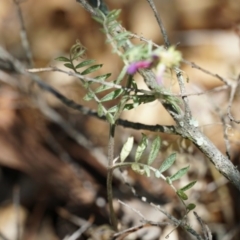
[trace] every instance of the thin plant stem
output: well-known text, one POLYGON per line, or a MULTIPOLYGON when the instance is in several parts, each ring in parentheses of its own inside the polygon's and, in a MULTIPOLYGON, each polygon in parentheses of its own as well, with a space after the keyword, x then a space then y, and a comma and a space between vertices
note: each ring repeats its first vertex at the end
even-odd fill
POLYGON ((112 168, 114 159, 114 140, 115 128, 115 124, 111 125, 110 126, 110 130, 108 148, 108 163, 107 182, 107 194, 109 207, 110 217, 110 221, 115 231, 116 229, 117 231, 117 219, 114 210, 113 203, 113 199, 112 182, 113 172, 112 168))
POLYGON ((164 26, 160 17, 158 13, 155 5, 153 0, 147 0, 147 1, 149 4, 153 12, 157 22, 160 28, 164 41, 165 46, 167 49, 170 45, 170 42, 164 26))
POLYGON ((18 16, 20 24, 21 30, 20 29, 20 34, 22 46, 25 52, 27 58, 28 64, 30 67, 34 67, 32 54, 31 50, 30 45, 29 43, 26 29, 22 12, 20 5, 21 1, 19 0, 14 0, 12 1, 16 4, 18 16))

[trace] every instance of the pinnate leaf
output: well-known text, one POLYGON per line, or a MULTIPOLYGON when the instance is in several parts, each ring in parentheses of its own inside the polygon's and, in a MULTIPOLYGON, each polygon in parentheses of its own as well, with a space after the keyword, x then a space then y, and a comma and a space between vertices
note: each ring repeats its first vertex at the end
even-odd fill
POLYGON ((172 166, 176 159, 176 153, 173 153, 167 157, 163 162, 158 170, 162 173, 168 169, 172 166))
POLYGON ((103 97, 100 101, 103 102, 109 101, 115 99, 120 96, 123 92, 125 90, 121 89, 116 89, 118 90, 115 90, 109 93, 103 97))
POLYGON ((186 174, 189 168, 189 166, 181 169, 176 173, 170 177, 171 181, 174 181, 180 178, 186 174))
POLYGON ((126 157, 127 158, 131 151, 133 146, 134 140, 134 138, 133 137, 129 137, 125 143, 122 149, 120 154, 120 158, 121 162, 125 161, 126 157))
POLYGON ((148 159, 148 165, 151 165, 156 158, 159 152, 160 144, 161 144, 159 135, 158 137, 157 137, 153 140, 150 152, 148 159))
POLYGON ((65 63, 64 66, 66 67, 74 70, 74 66, 70 63, 65 63))
POLYGON ((104 114, 104 106, 100 103, 99 102, 97 112, 99 117, 102 117, 104 114))
POLYGON ((187 191, 189 189, 194 186, 197 181, 193 181, 191 182, 185 186, 180 189, 182 191, 187 191))
POLYGON ((94 97, 94 93, 89 91, 90 92, 86 92, 88 93, 83 97, 83 100, 88 101, 92 100, 94 97))
POLYGON ((75 66, 76 69, 84 67, 88 65, 90 65, 94 63, 96 61, 91 59, 90 60, 86 60, 82 62, 81 62, 75 66))
POLYGON ((196 208, 196 205, 192 203, 191 203, 187 205, 187 209, 190 211, 196 208))
POLYGON ((148 144, 148 140, 146 135, 144 134, 142 134, 142 138, 141 141, 138 146, 136 152, 135 156, 135 160, 137 163, 140 159, 148 144))
POLYGON ((182 200, 187 200, 188 198, 188 197, 183 191, 179 190, 178 189, 177 194, 182 200))
POLYGON ((65 57, 61 56, 57 58, 55 58, 56 61, 69 62, 70 62, 70 59, 69 59, 65 57))
POLYGON ((102 67, 102 64, 99 64, 91 66, 90 67, 86 69, 82 72, 81 71, 81 75, 86 75, 98 70, 99 69, 102 67))
POLYGON ((115 122, 112 114, 108 112, 106 114, 106 118, 107 120, 110 124, 114 124, 115 122))

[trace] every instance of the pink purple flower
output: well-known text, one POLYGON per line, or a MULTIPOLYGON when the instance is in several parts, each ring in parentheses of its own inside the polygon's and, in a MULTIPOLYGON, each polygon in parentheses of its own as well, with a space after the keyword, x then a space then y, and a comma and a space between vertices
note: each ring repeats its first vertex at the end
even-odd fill
POLYGON ((156 69, 157 70, 156 73, 156 81, 158 85, 162 85, 163 83, 163 77, 166 67, 165 65, 160 63, 160 65, 159 63, 156 69))
POLYGON ((127 73, 131 75, 135 74, 139 69, 143 69, 150 68, 152 64, 152 62, 148 60, 141 60, 143 61, 134 62, 129 65, 127 69, 127 73))

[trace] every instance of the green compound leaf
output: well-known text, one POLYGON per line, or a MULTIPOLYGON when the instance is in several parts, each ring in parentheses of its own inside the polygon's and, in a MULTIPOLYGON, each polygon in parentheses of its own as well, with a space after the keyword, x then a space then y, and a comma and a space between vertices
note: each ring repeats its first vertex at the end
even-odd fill
POLYGON ((128 32, 123 32, 119 34, 118 34, 111 39, 110 41, 108 39, 108 42, 110 42, 115 40, 117 42, 124 41, 125 42, 129 39, 130 33, 128 32))
POLYGON ((81 75, 86 75, 98 70, 99 69, 102 67, 102 64, 96 64, 98 65, 94 65, 86 69, 82 72, 81 71, 81 75))
POLYGON ((103 105, 100 103, 99 102, 97 112, 99 117, 102 117, 104 114, 104 110, 105 110, 103 105))
POLYGON ((54 59, 57 61, 66 62, 70 62, 70 59, 69 59, 65 57, 61 56, 57 58, 54 59))
POLYGON ((86 50, 84 49, 75 49, 77 50, 72 52, 72 56, 71 59, 74 60, 78 59, 79 58, 83 57, 84 54, 86 50))
POLYGON ((111 73, 109 73, 95 77, 95 79, 99 80, 104 81, 111 76, 111 73))
POLYGON ((150 170, 149 166, 145 165, 144 166, 144 170, 147 177, 150 177, 150 170))
POLYGON ((188 204, 186 208, 188 208, 186 209, 190 211, 196 208, 196 205, 192 203, 188 204))
POLYGON ((180 190, 185 192, 186 191, 192 187, 194 186, 197 181, 193 181, 191 182, 185 186, 180 189, 180 190))
POLYGON ((172 166, 176 159, 176 153, 173 153, 167 157, 163 162, 159 168, 158 171, 160 171, 160 173, 162 173, 168 169, 172 166))
POLYGON ((108 25, 108 30, 106 31, 110 32, 114 31, 114 30, 118 25, 119 27, 119 23, 118 22, 113 20, 114 21, 109 22, 108 25))
POLYGON ((91 59, 90 60, 86 60, 80 63, 75 66, 76 69, 84 67, 88 65, 90 65, 94 63, 96 61, 91 59))
POLYGON ((118 89, 116 90, 115 90, 109 93, 103 97, 100 101, 103 102, 109 101, 115 99, 121 95, 124 91, 123 89, 118 89))
POLYGON ((95 91, 95 93, 99 93, 112 88, 112 86, 107 85, 103 85, 102 83, 102 85, 98 87, 95 91))
POLYGON ((112 107, 107 110, 107 112, 111 113, 115 113, 118 109, 118 106, 116 105, 112 107))
POLYGON ((124 110, 130 110, 134 108, 136 108, 141 104, 143 104, 151 102, 155 100, 156 99, 155 96, 150 96, 145 95, 141 96, 132 96, 131 99, 133 102, 134 103, 129 103, 125 105, 124 110))
POLYGON ((171 176, 170 177, 171 181, 174 181, 180 178, 186 174, 189 168, 189 166, 184 168, 183 168, 178 171, 178 172, 171 176))
POLYGON ((114 10, 108 13, 108 15, 106 17, 109 24, 110 22, 117 19, 121 12, 121 11, 119 8, 118 10, 114 10))
POLYGON ((107 112, 106 117, 107 121, 111 124, 113 125, 115 122, 113 117, 111 113, 107 112))
POLYGON ((125 39, 117 41, 117 45, 119 49, 120 48, 126 44, 127 39, 125 39))
POLYGON ((73 70, 74 70, 74 66, 70 63, 65 63, 64 66, 73 70))
POLYGON ((92 18, 97 22, 101 24, 102 26, 103 22, 103 19, 99 17, 93 16, 92 18))
POLYGON ((120 154, 120 158, 121 162, 124 162, 126 158, 127 158, 131 151, 133 146, 134 140, 134 138, 133 137, 129 137, 123 146, 123 147, 120 154))
POLYGON ((123 55, 123 57, 124 57, 128 58, 129 62, 133 62, 138 61, 143 59, 147 59, 149 57, 149 53, 147 52, 149 52, 147 46, 144 44, 140 44, 142 45, 138 45, 128 49, 123 55))
POLYGON ((127 66, 124 66, 117 78, 114 82, 116 84, 120 84, 125 77, 126 75, 127 70, 127 66))
POLYGON ((72 61, 78 58, 83 56, 85 54, 86 50, 86 48, 81 44, 79 40, 78 41, 77 39, 76 44, 73 45, 70 50, 70 58, 72 61))
POLYGON ((133 104, 134 109, 135 108, 139 106, 140 105, 140 101, 138 97, 139 96, 133 96, 132 98, 133 104))
POLYGON ((139 96, 139 100, 140 104, 144 103, 143 104, 152 102, 156 100, 156 97, 152 95, 153 96, 145 95, 141 95, 143 96, 139 96))
POLYGON ((138 146, 135 154, 135 162, 138 162, 140 159, 148 144, 148 140, 146 135, 142 133, 142 137, 141 141, 138 146))
POLYGON ((123 110, 127 100, 128 100, 128 97, 126 96, 122 96, 120 100, 116 106, 116 108, 117 106, 116 111, 114 115, 114 119, 118 120, 117 119, 121 116, 120 115, 123 110))
POLYGON ((157 137, 153 140, 150 152, 148 159, 148 165, 151 165, 156 158, 159 152, 161 141, 160 143, 160 138, 159 136, 157 137))
POLYGON ((94 93, 89 91, 90 92, 86 92, 88 93, 83 97, 83 100, 88 101, 92 100, 94 98, 95 94, 94 93))
POLYGON ((187 201, 188 197, 183 191, 179 190, 177 190, 177 194, 181 199, 185 201, 186 199, 187 201))
POLYGON ((134 105, 132 104, 125 104, 124 108, 122 109, 125 110, 130 110, 134 108, 134 105))

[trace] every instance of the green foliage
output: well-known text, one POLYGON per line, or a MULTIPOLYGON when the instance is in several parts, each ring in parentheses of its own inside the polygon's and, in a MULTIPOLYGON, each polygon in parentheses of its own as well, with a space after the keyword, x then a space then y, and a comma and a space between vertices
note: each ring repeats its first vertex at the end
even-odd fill
POLYGON ((196 205, 192 203, 188 204, 186 208, 188 208, 186 209, 190 211, 196 208, 196 205))
POLYGON ((189 168, 189 166, 181 169, 171 176, 170 177, 171 182, 179 179, 184 176, 187 172, 189 168))
POLYGON ((138 146, 136 152, 135 156, 135 160, 137 163, 140 159, 143 153, 148 145, 148 140, 146 135, 144 134, 142 134, 142 138, 141 141, 138 146))
POLYGON ((110 101, 117 98, 122 95, 122 93, 125 91, 122 89, 118 89, 116 90, 115 90, 107 94, 102 98, 101 99, 100 101, 103 102, 110 101))
MULTIPOLYGON (((140 61, 144 61, 151 62, 150 67, 155 69, 162 64, 166 67, 170 68, 178 65, 181 59, 181 54, 173 48, 166 49, 162 47, 154 49, 150 40, 147 44, 133 45, 130 41, 132 34, 122 29, 117 20, 121 10, 113 10, 106 15, 97 9, 99 16, 93 18, 103 26, 102 30, 107 38, 107 43, 111 44, 114 53, 118 54, 124 63, 124 67, 115 80, 109 81, 111 74, 107 73, 99 76, 97 73, 104 65, 96 63, 94 59, 86 59, 86 48, 78 41, 70 49, 69 57, 59 57, 55 60, 63 62, 64 66, 72 70, 80 80, 88 92, 84 97, 85 102, 93 100, 98 103, 97 112, 99 117, 106 117, 106 120, 113 126, 123 110, 130 110, 144 104, 160 99, 163 105, 178 114, 181 110, 178 98, 170 94, 172 93, 165 89, 163 85, 159 86, 157 83, 151 84, 152 92, 140 91, 134 79, 134 74, 128 74, 128 66, 132 63, 140 61), (103 105, 108 101, 113 101, 112 107, 108 109, 103 105), (101 84, 96 88, 92 88, 93 83, 101 84), (123 86, 123 79, 127 80, 126 86, 123 86), (99 97, 99 94, 104 94, 104 97, 99 97), (91 73, 91 77, 87 76, 91 73)), ((120 153, 120 163, 117 163, 112 167, 131 166, 132 170, 147 177, 151 176, 152 171, 156 178, 160 178, 169 184, 183 202, 188 199, 186 191, 194 186, 197 181, 193 181, 178 190, 172 185, 174 181, 178 180, 188 172, 189 166, 178 170, 175 174, 168 176, 166 171, 173 166, 177 157, 177 153, 172 153, 162 162, 160 166, 156 168, 152 166, 154 162, 157 158, 161 147, 161 140, 158 135, 152 142, 148 140, 146 135, 142 133, 142 138, 137 146, 133 162, 126 162, 134 146, 134 138, 129 136, 120 153), (145 156, 148 154, 146 163, 142 163, 143 157, 143 152, 145 156), (146 153, 149 148, 150 152, 146 153)), ((194 204, 184 205, 188 211, 194 210, 195 206, 194 204)))
MULTIPOLYGON (((63 57, 58 57, 56 60, 64 62, 64 66, 72 70, 77 74, 79 74, 81 82, 82 82, 84 87, 87 89, 87 94, 82 98, 86 101, 94 100, 98 103, 98 107, 97 112, 100 117, 105 116, 109 123, 114 124, 115 120, 114 118, 113 111, 109 112, 102 103, 108 101, 110 101, 119 97, 124 93, 123 89, 114 90, 106 95, 100 100, 96 94, 112 88, 113 87, 103 83, 112 75, 109 73, 105 74, 94 77, 92 81, 88 79, 85 80, 84 76, 89 74, 93 74, 102 68, 103 64, 94 64, 96 60, 90 59, 84 60, 80 62, 74 63, 79 59, 85 59, 86 48, 82 46, 78 40, 71 48, 69 53, 70 57, 69 58, 63 57), (93 82, 101 83, 100 87, 98 87, 94 92, 90 87, 93 82)), ((119 109, 115 108, 115 112, 119 109)))
POLYGON ((161 174, 162 173, 164 172, 172 166, 176 159, 176 153, 173 153, 167 157, 163 162, 159 168, 158 170, 161 174))
POLYGON ((123 147, 120 154, 120 159, 122 163, 126 158, 127 158, 131 151, 133 146, 134 139, 133 137, 129 137, 123 147))
POLYGON ((94 72, 98 70, 102 67, 102 64, 98 64, 100 65, 93 65, 84 70, 85 71, 80 72, 81 75, 86 75, 94 72))
POLYGON ((191 182, 185 186, 180 189, 180 190, 184 192, 191 188, 195 185, 197 181, 193 181, 191 182))
POLYGON ((102 117, 104 114, 104 110, 105 110, 104 106, 100 103, 99 102, 97 112, 99 117, 102 117))
MULTIPOLYGON (((184 201, 188 200, 188 196, 185 192, 191 188, 196 184, 196 181, 192 181, 183 187, 179 189, 174 189, 173 182, 179 179, 185 175, 189 169, 189 166, 181 169, 171 176, 166 176, 162 174, 167 171, 175 163, 177 155, 175 152, 171 154, 161 163, 160 167, 156 168, 151 166, 156 159, 158 155, 161 145, 161 140, 158 135, 151 143, 145 134, 142 134, 141 140, 137 146, 134 159, 134 162, 127 162, 125 161, 133 149, 133 145, 134 141, 133 137, 129 137, 124 145, 120 154, 120 159, 121 163, 117 163, 115 167, 117 166, 119 167, 123 166, 130 165, 132 170, 141 175, 145 175, 146 177, 150 177, 152 171, 156 178, 160 178, 168 183, 173 189, 181 200, 184 201), (149 151, 147 159, 147 163, 141 163, 140 161, 144 152, 145 152, 149 145, 151 145, 150 151, 149 151)), ((190 211, 195 208, 195 204, 184 205, 187 211, 190 211)))
POLYGON ((130 103, 126 104, 124 109, 126 110, 130 110, 137 107, 142 104, 144 104, 155 101, 156 100, 155 96, 151 95, 133 95, 135 96, 131 96, 131 98, 130 98, 132 103, 130 103))
POLYGON ((70 59, 67 58, 62 56, 63 57, 59 57, 54 60, 65 62, 70 62, 70 59))
POLYGON ((81 62, 75 66, 75 69, 81 68, 92 64, 96 61, 91 59, 90 60, 86 60, 82 62, 81 62))
MULTIPOLYGON (((114 124, 117 119, 120 115, 122 111, 126 110, 130 110, 137 107, 141 104, 143 104, 154 101, 156 98, 155 94, 151 95, 145 95, 138 92, 137 85, 131 77, 128 78, 128 87, 132 87, 134 91, 132 91, 128 88, 113 89, 115 83, 117 85, 121 84, 126 75, 126 67, 123 68, 116 80, 112 81, 113 85, 108 85, 109 81, 108 80, 111 75, 110 73, 105 74, 96 76, 91 78, 84 78, 86 75, 95 73, 102 68, 103 64, 96 64, 94 59, 85 59, 86 52, 86 48, 77 40, 76 43, 70 48, 69 58, 61 56, 55 59, 58 61, 64 62, 64 66, 74 71, 79 77, 83 85, 87 89, 87 94, 82 98, 86 101, 94 100, 98 103, 98 107, 97 111, 99 116, 101 117, 105 116, 109 123, 114 124), (120 102, 108 109, 102 104, 105 102, 112 101, 118 98, 120 102), (100 99, 97 94, 101 93, 108 90, 111 90, 100 99), (94 83, 98 83, 101 85, 94 90, 92 90, 91 85, 94 83)), ((119 11, 114 11, 109 13, 110 19, 103 16, 103 21, 104 21, 111 25, 113 20, 115 20, 119 13, 119 11)), ((113 41, 125 41, 130 36, 126 31, 125 33, 114 37, 113 41)))
POLYGON ((184 190, 183 192, 180 188, 179 190, 176 191, 178 192, 176 192, 179 197, 183 200, 184 200, 184 201, 188 199, 188 197, 184 192, 184 190))
POLYGON ((160 146, 160 138, 159 136, 157 137, 153 140, 150 153, 148 159, 148 165, 151 165, 153 163, 157 156, 159 152, 160 146))
MULTIPOLYGON (((106 16, 102 15, 101 21, 100 21, 103 27, 103 31, 107 37, 107 42, 111 44, 113 49, 113 52, 118 54, 122 58, 124 63, 128 67, 132 64, 143 61, 151 62, 150 63, 151 68, 156 68, 156 75, 161 78, 163 73, 159 73, 158 69, 162 69, 158 66, 163 66, 163 68, 171 68, 179 65, 181 59, 181 53, 175 50, 175 47, 170 47, 169 49, 165 49, 163 46, 153 49, 153 45, 151 41, 149 41, 146 43, 137 45, 133 45, 130 40, 133 35, 127 31, 123 30, 117 22, 117 18, 119 17, 120 11, 114 10, 106 16), (116 31, 119 27, 121 31, 116 31)), ((145 103, 153 101, 156 99, 161 99, 164 105, 176 113, 180 113, 181 111, 179 99, 169 93, 169 90, 165 89, 163 85, 158 85, 158 83, 153 81, 150 85, 152 86, 153 92, 152 96, 143 100, 139 96, 133 100, 133 104, 128 104, 125 109, 129 110, 138 106, 142 103, 145 103)))

